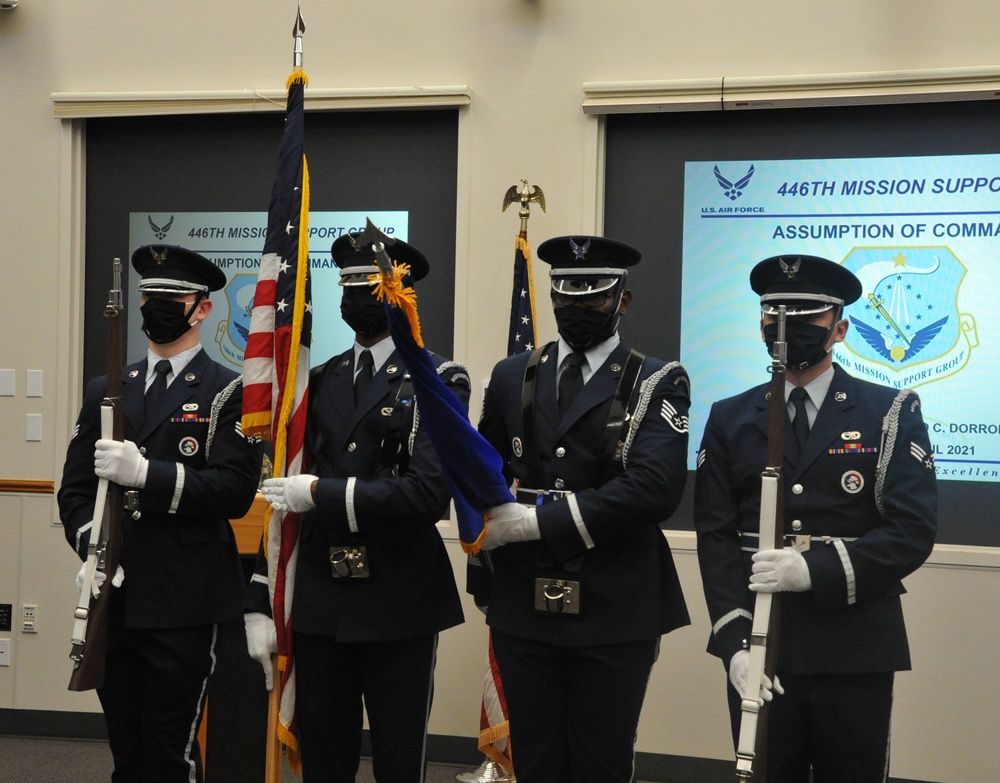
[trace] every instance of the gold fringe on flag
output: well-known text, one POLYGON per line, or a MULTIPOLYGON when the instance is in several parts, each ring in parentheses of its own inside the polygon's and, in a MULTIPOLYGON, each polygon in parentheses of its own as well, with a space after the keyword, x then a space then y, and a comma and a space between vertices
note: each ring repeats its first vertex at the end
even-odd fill
POLYGON ((415 342, 419 347, 424 348, 416 303, 416 291, 413 287, 403 288, 402 279, 410 272, 410 266, 405 263, 400 263, 393 261, 394 274, 391 276, 386 273, 379 272, 369 277, 370 281, 375 282, 375 294, 379 302, 386 301, 391 306, 402 310, 406 316, 415 342))
POLYGON ((478 555, 482 546, 487 531, 487 527, 489 523, 489 519, 484 513, 484 523, 483 528, 479 535, 474 542, 470 543, 460 542, 461 547, 466 554, 474 556, 478 555))
POLYGON ((304 87, 308 87, 308 77, 301 68, 296 68, 289 76, 286 81, 286 91, 294 84, 301 83, 304 87))
MULTIPOLYGON (((282 724, 279 719, 276 726, 276 733, 279 740, 285 748, 289 767, 293 774, 302 777, 302 770, 301 753, 298 738, 292 730, 282 724)), ((277 660, 278 672, 283 672, 288 669, 289 663, 287 656, 278 655, 277 660)), ((277 690, 279 686, 276 682, 274 686, 277 690)))

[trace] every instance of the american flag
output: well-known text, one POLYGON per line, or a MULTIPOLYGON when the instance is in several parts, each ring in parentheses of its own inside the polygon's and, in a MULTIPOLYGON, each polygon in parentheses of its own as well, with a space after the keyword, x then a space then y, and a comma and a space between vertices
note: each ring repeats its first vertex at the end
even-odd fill
MULTIPOLYGON (((533 351, 537 344, 537 334, 535 324, 535 306, 531 254, 525 230, 516 237, 507 356, 526 351, 533 351)), ((509 772, 513 772, 509 743, 510 731, 504 692, 490 637, 488 648, 488 662, 484 678, 484 690, 482 698, 478 747, 485 755, 509 772)))
MULTIPOLYGON (((308 253, 309 180, 304 148, 304 88, 308 80, 300 68, 288 78, 285 122, 277 172, 268 213, 268 225, 254 298, 249 335, 244 359, 243 434, 272 440, 275 476, 292 476, 303 472, 304 444, 308 395, 309 350, 312 324, 308 253)), ((300 521, 298 513, 270 511, 265 520, 263 543, 268 562, 268 582, 277 637, 280 699, 277 734, 288 749, 290 762, 297 768, 298 746, 295 723, 295 678, 291 640, 292 619, 291 614, 300 521)))
POLYGON ((526 238, 526 232, 522 232, 516 237, 510 321, 507 352, 508 356, 525 351, 533 351, 537 343, 537 335, 535 325, 535 309, 532 276, 531 251, 526 238))

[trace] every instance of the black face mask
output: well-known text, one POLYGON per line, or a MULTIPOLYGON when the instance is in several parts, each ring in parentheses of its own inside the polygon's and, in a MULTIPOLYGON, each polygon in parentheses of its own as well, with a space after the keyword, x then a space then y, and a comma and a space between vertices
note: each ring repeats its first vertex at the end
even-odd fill
POLYGON ((368 287, 345 287, 341 304, 341 316, 345 323, 358 335, 365 337, 375 336, 388 330, 388 324, 384 305, 373 296, 368 287))
POLYGON ((615 333, 618 321, 617 307, 611 313, 579 306, 571 305, 554 308, 554 314, 560 336, 575 350, 583 351, 608 339, 615 333))
POLYGON ((141 329, 151 341, 157 344, 166 344, 174 342, 186 333, 192 326, 189 321, 202 299, 198 298, 191 305, 190 310, 185 311, 187 303, 170 299, 151 297, 140 308, 143 319, 141 329))
MULTIPOLYGON (((815 365, 824 359, 828 353, 826 346, 837 323, 828 328, 792 319, 787 319, 785 333, 787 348, 787 368, 794 370, 803 370, 815 365)), ((769 353, 773 355, 774 344, 777 339, 778 323, 770 323, 763 326, 765 342, 769 353)))

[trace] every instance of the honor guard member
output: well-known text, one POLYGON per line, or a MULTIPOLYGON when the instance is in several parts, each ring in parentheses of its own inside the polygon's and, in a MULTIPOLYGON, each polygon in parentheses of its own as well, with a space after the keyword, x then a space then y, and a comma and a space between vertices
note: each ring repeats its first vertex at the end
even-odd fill
POLYGON ((650 671, 658 653, 660 636, 690 622, 669 548, 659 526, 678 506, 685 482, 688 435, 689 381, 682 366, 646 357, 628 346, 616 331, 633 298, 626 285, 628 267, 640 261, 640 253, 629 245, 600 236, 567 236, 547 240, 537 248, 538 257, 551 265, 551 297, 560 340, 503 360, 493 369, 479 430, 501 455, 518 501, 490 509, 481 567, 470 565, 469 585, 478 605, 485 606, 508 708, 513 758, 519 783, 631 783, 636 731, 650 671), (492 570, 492 589, 484 592, 478 572, 492 570))
MULTIPOLYGON (((430 439, 419 423, 419 403, 391 338, 384 305, 374 296, 377 268, 370 247, 357 247, 354 234, 339 237, 331 248, 343 288, 341 315, 355 334, 354 346, 311 371, 306 448, 315 474, 267 480, 263 493, 276 509, 303 513, 293 600, 296 713, 305 783, 353 783, 360 763, 363 706, 367 710, 375 778, 382 783, 418 783, 424 779, 426 731, 431 702, 438 633, 464 621, 450 560, 436 525, 448 510, 450 493, 430 439)), ((273 630, 263 558, 250 588, 246 619, 249 651, 264 667, 269 686, 273 630)), ((399 239, 386 249, 405 274, 406 287, 428 274, 428 261, 417 249, 399 239)), ((467 407, 471 385, 464 367, 434 355, 439 375, 467 407)))
POLYGON ((728 691, 734 741, 738 738, 740 701, 746 687, 748 650, 755 592, 784 592, 776 673, 785 692, 771 700, 768 722, 768 779, 788 783, 873 783, 887 779, 888 743, 894 672, 911 668, 901 606, 902 579, 920 566, 931 553, 936 531, 937 495, 932 453, 917 394, 855 379, 833 361, 832 348, 844 340, 849 326, 842 311, 863 293, 859 280, 842 265, 810 255, 767 258, 752 269, 749 282, 761 301, 761 336, 770 351, 776 339, 778 306, 786 305, 787 374, 785 391, 789 416, 784 437, 784 549, 757 552, 762 473, 766 460, 769 383, 713 404, 697 461, 695 512, 700 567, 712 628, 708 651, 721 658, 730 673, 728 691))
POLYGON ((241 376, 209 358, 199 341, 201 324, 213 309, 209 294, 225 286, 226 275, 207 259, 181 247, 158 245, 138 248, 131 264, 140 277, 142 329, 149 340, 147 357, 123 370, 124 442, 100 439, 100 410, 106 387, 105 375, 89 382, 65 462, 58 503, 66 538, 81 558, 85 560, 99 477, 122 485, 128 498, 118 574, 110 594, 105 685, 97 690, 107 723, 116 783, 185 782, 203 779, 197 735, 208 678, 214 666, 217 624, 239 618, 246 597, 245 578, 229 519, 245 516, 253 501, 260 477, 262 450, 259 441, 244 439, 241 430, 241 376))

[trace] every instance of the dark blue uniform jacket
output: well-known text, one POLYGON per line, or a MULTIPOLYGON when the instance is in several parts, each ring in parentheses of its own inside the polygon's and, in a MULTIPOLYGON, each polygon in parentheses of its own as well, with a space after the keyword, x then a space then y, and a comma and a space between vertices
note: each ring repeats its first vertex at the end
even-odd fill
POLYGON ((539 475, 532 475, 523 429, 522 390, 530 354, 525 352, 500 361, 492 372, 479 429, 505 460, 509 474, 525 488, 573 492, 570 496, 538 506, 537 514, 542 540, 508 544, 489 553, 494 571, 489 593, 477 594, 475 570, 470 567, 470 587, 479 605, 489 604, 487 624, 512 636, 564 646, 585 646, 649 640, 690 622, 670 551, 659 525, 671 515, 680 501, 686 477, 687 423, 690 384, 682 367, 645 357, 628 405, 630 419, 623 431, 624 471, 598 459, 611 407, 631 349, 622 341, 584 386, 562 421, 559 417, 555 383, 557 343, 546 345, 539 364, 534 424, 539 475), (577 570, 582 592, 581 614, 575 617, 546 615, 534 610, 535 577, 565 567, 577 570))
MULTIPOLYGON (((804 552, 814 589, 803 593, 783 593, 779 668, 802 674, 887 672, 911 668, 901 605, 902 579, 921 565, 930 554, 936 534, 937 494, 932 452, 917 395, 858 380, 835 364, 835 376, 800 456, 786 418, 784 473, 785 533, 811 537, 810 548, 804 552)), ((758 531, 761 477, 765 464, 768 416, 767 384, 713 404, 701 448, 696 480, 695 520, 701 571, 713 631, 708 650, 727 662, 749 639, 754 596, 748 589, 752 553, 758 548, 758 531)))
MULTIPOLYGON (((450 494, 429 436, 414 424, 414 410, 411 406, 398 433, 393 414, 406 369, 395 351, 375 375, 356 409, 353 400, 353 348, 313 371, 310 390, 307 444, 312 472, 319 476, 315 509, 303 515, 294 592, 294 627, 299 632, 332 637, 344 643, 410 639, 431 635, 464 621, 450 560, 436 524, 448 511, 450 494), (333 580, 330 562, 330 546, 366 546, 371 578, 333 580), (386 437, 403 451, 397 458, 386 455, 386 437)), ((444 381, 467 407, 470 387, 464 368, 432 354, 444 381)), ((251 587, 247 610, 271 614, 266 587, 266 563, 261 558, 251 587)))
MULTIPOLYGON (((126 598, 125 625, 137 628, 176 628, 228 621, 240 615, 245 597, 245 579, 229 519, 244 517, 253 502, 260 477, 262 446, 241 433, 241 388, 237 374, 210 359, 202 349, 170 385, 147 420, 143 412, 146 359, 123 370, 124 439, 135 442, 149 461, 146 486, 138 492, 139 518, 125 511, 122 560, 126 575, 124 587, 111 593, 118 608, 111 616, 121 618, 120 600, 126 598)), ((100 406, 106 392, 105 375, 88 383, 74 434, 69 446, 57 502, 67 541, 85 559, 90 532, 81 530, 91 521, 98 480, 94 472, 94 444, 100 437, 100 406)))

